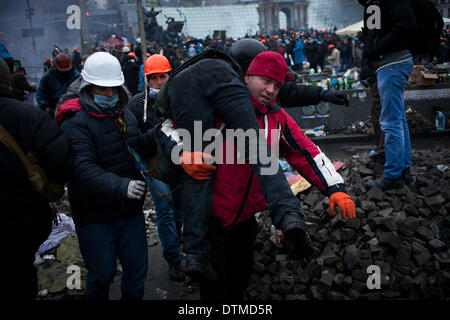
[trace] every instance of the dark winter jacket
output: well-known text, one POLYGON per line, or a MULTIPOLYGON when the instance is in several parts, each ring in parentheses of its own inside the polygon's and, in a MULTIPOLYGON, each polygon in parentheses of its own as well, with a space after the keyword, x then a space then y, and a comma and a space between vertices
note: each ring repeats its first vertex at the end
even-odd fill
POLYGON ((10 75, 11 79, 11 83, 12 91, 21 101, 25 101, 24 100, 25 91, 31 92, 35 92, 36 88, 31 86, 28 82, 27 78, 24 74, 20 72, 17 72, 10 75))
POLYGON ((304 52, 307 58, 310 63, 310 65, 314 65, 318 64, 319 60, 319 48, 318 44, 314 43, 312 44, 307 44, 304 48, 304 52))
MULTIPOLYGON (((87 82, 83 82, 80 88, 79 99, 68 100, 59 107, 57 117, 62 129, 70 139, 70 144, 73 156, 73 177, 69 184, 69 198, 75 222, 79 224, 87 224, 111 221, 117 218, 133 216, 141 211, 144 203, 144 197, 140 200, 131 200, 127 198, 127 190, 130 180, 145 180, 134 166, 126 145, 137 151, 144 160, 156 152, 153 140, 153 132, 141 134, 135 116, 128 110, 124 108, 123 117, 126 127, 126 137, 123 137, 118 124, 108 115, 100 111, 89 94, 87 82)), ((121 106, 126 106, 129 98, 122 86, 119 92, 121 106)))
POLYGON ((76 71, 80 73, 82 68, 82 61, 80 53, 76 52, 75 51, 72 55, 72 63, 73 67, 76 71))
POLYGON ((298 85, 293 81, 286 81, 278 93, 277 100, 283 108, 299 107, 304 106, 316 105, 320 103, 321 99, 320 95, 323 87, 317 86, 298 85))
MULTIPOLYGON (((58 183, 64 183, 68 181, 70 173, 70 157, 69 140, 56 124, 52 121, 48 115, 37 108, 15 99, 12 93, 4 87, 0 87, 0 122, 19 145, 25 154, 31 151, 37 152, 37 157, 44 171, 51 180, 58 183)), ((11 217, 29 216, 44 215, 50 217, 51 211, 47 201, 38 194, 31 186, 26 169, 17 155, 0 142, 0 211, 2 215, 1 219, 7 216, 11 217)))
POLYGON ((52 115, 54 113, 57 104, 60 98, 66 91, 70 84, 78 78, 80 74, 72 68, 70 71, 63 73, 59 72, 56 68, 52 68, 44 74, 40 81, 36 94, 37 103, 42 110, 44 110, 49 107, 52 115))
POLYGON ((147 118, 145 123, 143 119, 144 115, 144 100, 145 92, 134 95, 128 105, 128 107, 135 116, 137 120, 139 128, 140 128, 141 132, 146 132, 154 127, 158 124, 159 120, 157 116, 154 111, 153 106, 155 102, 154 98, 148 97, 147 104, 147 118))
POLYGON ((408 50, 410 39, 410 35, 415 34, 417 29, 417 24, 409 1, 399 0, 358 0, 364 7, 364 28, 363 32, 364 36, 363 66, 361 72, 361 78, 365 79, 375 72, 379 67, 410 54, 408 50), (366 26, 369 16, 366 9, 371 5, 379 5, 381 12, 381 29, 370 29, 366 26))
POLYGON ((73 81, 64 94, 64 95, 61 96, 57 104, 56 110, 61 104, 70 99, 73 99, 78 97, 78 92, 80 88, 82 81, 82 76, 80 76, 74 81, 73 81))
POLYGON ((139 84, 139 80, 140 70, 139 66, 134 59, 129 59, 125 64, 123 68, 123 73, 125 78, 125 82, 129 90, 134 94, 139 84))

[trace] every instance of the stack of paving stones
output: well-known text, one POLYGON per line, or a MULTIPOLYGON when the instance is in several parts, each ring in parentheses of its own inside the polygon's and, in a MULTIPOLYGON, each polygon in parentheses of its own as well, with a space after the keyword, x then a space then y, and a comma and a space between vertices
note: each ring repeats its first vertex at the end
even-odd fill
POLYGON ((435 130, 435 128, 433 124, 422 115, 414 110, 413 108, 409 106, 405 109, 407 109, 407 113, 406 113, 408 125, 410 133, 414 135, 418 134, 422 134, 429 133, 433 130, 435 130))
POLYGON ((256 242, 254 271, 245 294, 245 300, 345 300, 352 299, 374 300, 397 299, 450 299, 450 169, 444 170, 450 161, 450 150, 414 152, 412 172, 415 182, 399 190, 384 191, 374 188, 366 190, 364 182, 373 178, 372 173, 364 164, 368 159, 368 154, 359 154, 346 161, 346 167, 340 171, 347 183, 347 191, 356 202, 357 218, 352 220, 343 220, 339 213, 332 217, 329 212, 329 200, 314 187, 298 196, 302 201, 309 232, 314 250, 313 257, 300 261, 292 261, 288 259, 285 248, 276 246, 270 238, 271 221, 267 212, 262 212, 258 219, 260 230, 256 242), (372 265, 380 266, 381 289, 369 289, 367 284, 370 274, 366 269, 372 265))
MULTIPOLYGON (((416 111, 409 105, 406 109, 406 114, 409 130, 412 135, 425 134, 435 130, 435 126, 421 114, 416 111)), ((349 125, 342 133, 345 134, 373 134, 373 125, 370 116, 366 121, 357 121, 349 125)))

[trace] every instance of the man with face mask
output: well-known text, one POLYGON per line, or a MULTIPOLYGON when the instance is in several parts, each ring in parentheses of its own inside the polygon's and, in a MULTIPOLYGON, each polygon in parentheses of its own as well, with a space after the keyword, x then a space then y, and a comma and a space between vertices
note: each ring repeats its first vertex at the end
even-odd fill
MULTIPOLYGON (((182 260, 180 239, 182 223, 180 191, 175 191, 170 195, 171 188, 168 184, 156 179, 152 179, 152 184, 148 186, 152 196, 155 206, 157 227, 159 236, 163 250, 163 255, 169 266, 169 276, 171 280, 178 281, 184 280, 184 272, 181 266, 181 260, 182 260)), ((129 103, 128 107, 138 120, 140 130, 144 132, 158 125, 158 118, 154 110, 155 99, 162 86, 169 79, 169 73, 172 69, 167 58, 159 54, 154 54, 146 59, 144 66, 144 74, 147 78, 147 87, 145 92, 135 95, 129 103)), ((158 137, 166 138, 162 132, 158 137)))
POLYGON ((87 299, 108 300, 109 288, 116 273, 116 258, 119 257, 123 269, 122 282, 122 299, 131 300, 139 300, 143 298, 148 259, 145 224, 142 210, 145 198, 146 184, 142 172, 137 164, 139 154, 144 160, 156 152, 152 129, 142 134, 135 116, 126 108, 128 97, 123 86, 124 78, 119 61, 108 52, 96 52, 87 59, 82 72, 82 81, 79 91, 79 98, 67 100, 59 108, 55 119, 69 138, 73 157, 72 178, 69 184, 69 199, 81 250, 88 272, 86 282, 87 299))
POLYGON ((66 91, 70 84, 78 78, 80 74, 72 66, 72 61, 69 55, 65 53, 59 53, 55 59, 52 68, 44 74, 40 81, 36 94, 36 99, 39 106, 42 110, 48 113, 53 118, 57 103, 60 98, 66 91))

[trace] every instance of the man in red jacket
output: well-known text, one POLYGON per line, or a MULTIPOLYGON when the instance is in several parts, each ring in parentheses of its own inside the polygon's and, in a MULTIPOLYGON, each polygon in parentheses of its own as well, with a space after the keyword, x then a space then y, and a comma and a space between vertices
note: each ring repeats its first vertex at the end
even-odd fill
MULTIPOLYGON (((241 299, 251 274, 253 261, 253 246, 257 233, 257 225, 254 214, 267 208, 267 203, 264 199, 258 179, 254 174, 249 164, 225 163, 227 150, 232 150, 228 145, 233 141, 226 141, 223 145, 222 153, 223 159, 216 159, 218 162, 213 195, 212 212, 206 239, 212 245, 212 264, 218 275, 217 281, 203 279, 200 283, 201 298, 214 300, 231 299, 241 299)), ((293 119, 275 103, 276 96, 284 81, 288 68, 283 58, 278 53, 267 51, 257 55, 250 65, 245 77, 245 82, 251 97, 259 125, 265 132, 268 144, 275 148, 279 145, 281 155, 312 184, 319 188, 322 193, 330 197, 330 212, 335 215, 335 205, 339 207, 343 218, 353 219, 356 215, 354 202, 345 192, 344 180, 336 171, 330 160, 306 137, 293 119)), ((220 118, 216 126, 221 126, 220 118)))

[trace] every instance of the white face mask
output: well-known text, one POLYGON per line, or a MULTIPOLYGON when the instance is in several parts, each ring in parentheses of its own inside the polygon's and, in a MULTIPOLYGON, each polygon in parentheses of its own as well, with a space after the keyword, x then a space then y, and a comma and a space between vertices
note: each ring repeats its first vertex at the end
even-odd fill
POLYGON ((151 98, 155 98, 159 92, 161 90, 157 89, 154 89, 150 87, 149 90, 149 95, 151 98))

